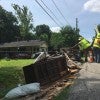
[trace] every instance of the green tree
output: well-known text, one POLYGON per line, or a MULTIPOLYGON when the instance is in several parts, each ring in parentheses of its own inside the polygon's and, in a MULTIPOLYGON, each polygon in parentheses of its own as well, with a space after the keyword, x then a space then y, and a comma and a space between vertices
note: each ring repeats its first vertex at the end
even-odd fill
POLYGON ((41 41, 42 40, 48 42, 48 36, 45 34, 44 34, 39 37, 41 41))
POLYGON ((40 25, 36 26, 36 33, 39 37, 41 34, 49 34, 50 33, 50 29, 48 25, 42 24, 44 25, 40 25))
POLYGON ((60 33, 55 33, 57 32, 53 33, 52 33, 51 37, 51 41, 49 42, 51 42, 51 46, 54 50, 58 50, 62 47, 64 47, 64 45, 65 37, 60 33))
POLYGON ((71 26, 64 26, 66 27, 62 27, 61 31, 60 31, 63 36, 64 37, 65 37, 64 45, 68 47, 74 46, 78 41, 79 35, 79 33, 78 35, 75 29, 76 28, 72 28, 71 26))
POLYGON ((36 26, 36 30, 35 28, 36 34, 38 39, 41 39, 44 40, 42 39, 46 40, 46 41, 50 47, 50 43, 51 33, 50 27, 48 25, 42 24, 44 25, 40 25, 36 26))
POLYGON ((17 24, 18 23, 16 17, 11 13, 13 12, 9 12, 5 10, 0 6, 0 43, 8 42, 15 41, 16 41, 16 37, 19 37, 20 36, 19 32, 20 34, 19 28, 17 24))
POLYGON ((12 5, 16 13, 18 21, 19 21, 20 31, 20 32, 22 39, 27 40, 32 39, 33 35, 32 33, 34 29, 32 22, 33 22, 32 14, 29 10, 28 12, 28 8, 25 6, 21 7, 23 8, 19 7, 19 5, 14 4, 12 5))
POLYGON ((97 26, 99 33, 100 31, 100 24, 98 24, 97 26))

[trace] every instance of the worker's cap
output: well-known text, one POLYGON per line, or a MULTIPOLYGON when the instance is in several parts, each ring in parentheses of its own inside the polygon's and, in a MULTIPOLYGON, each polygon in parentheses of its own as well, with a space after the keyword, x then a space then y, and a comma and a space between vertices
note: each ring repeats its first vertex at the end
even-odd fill
POLYGON ((79 40, 82 40, 83 38, 84 37, 79 37, 78 41, 79 40))

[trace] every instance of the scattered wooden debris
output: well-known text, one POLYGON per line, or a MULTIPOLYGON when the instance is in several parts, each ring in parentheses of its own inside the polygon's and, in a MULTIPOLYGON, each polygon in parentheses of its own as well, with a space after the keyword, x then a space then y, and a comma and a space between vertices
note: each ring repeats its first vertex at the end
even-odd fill
POLYGON ((66 73, 66 69, 65 71, 61 71, 60 74, 60 76, 62 76, 59 80, 55 81, 52 83, 48 83, 47 85, 41 86, 41 91, 39 93, 30 95, 25 97, 22 99, 17 99, 20 100, 52 100, 53 97, 58 95, 59 93, 63 91, 64 88, 68 87, 74 83, 73 80, 77 78, 75 75, 79 70, 80 69, 81 69, 74 61, 69 58, 66 52, 64 52, 64 54, 66 58, 67 65, 68 67, 67 68, 69 69, 67 69, 70 74, 68 76, 66 73))
POLYGON ((69 68, 81 69, 74 61, 70 59, 66 51, 63 49, 64 54, 66 58, 67 64, 69 68))
POLYGON ((56 96, 63 91, 64 88, 68 87, 74 83, 73 80, 77 78, 75 77, 77 76, 72 75, 68 76, 62 77, 62 79, 60 79, 57 81, 51 84, 46 85, 48 86, 43 86, 41 87, 41 91, 35 94, 28 95, 28 96, 17 99, 18 100, 52 100, 53 97, 56 96))

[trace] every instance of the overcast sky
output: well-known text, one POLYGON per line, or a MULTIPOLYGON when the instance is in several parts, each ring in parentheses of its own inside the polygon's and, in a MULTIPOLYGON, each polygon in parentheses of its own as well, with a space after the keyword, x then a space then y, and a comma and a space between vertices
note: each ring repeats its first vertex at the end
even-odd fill
MULTIPOLYGON (((54 17, 53 15, 53 17, 60 25, 58 26, 41 8, 36 2, 35 0, 0 0, 0 4, 2 7, 8 11, 12 11, 14 14, 14 11, 11 5, 11 4, 15 4, 14 3, 19 5, 22 6, 24 5, 28 7, 28 8, 32 13, 33 14, 34 26, 38 25, 43 24, 49 25, 52 30, 56 30, 57 31, 59 30, 59 26, 65 26, 65 25, 69 25, 69 24, 74 27, 75 27, 76 23, 75 25, 75 20, 77 17, 79 21, 78 25, 80 29, 80 34, 89 40, 93 37, 95 33, 94 32, 95 25, 100 24, 100 0, 53 0, 56 3, 57 7, 58 7, 65 18, 65 19, 60 14, 55 7, 52 1, 52 0, 42 0, 45 4, 49 7, 58 19, 57 21, 54 17), (64 20, 66 19, 66 21, 64 20)), ((40 2, 43 7, 44 7, 41 1, 41 0, 36 0, 39 2, 40 2)), ((52 16, 50 12, 48 10, 48 13, 52 16)), ((47 11, 46 7, 45 8, 47 11)))

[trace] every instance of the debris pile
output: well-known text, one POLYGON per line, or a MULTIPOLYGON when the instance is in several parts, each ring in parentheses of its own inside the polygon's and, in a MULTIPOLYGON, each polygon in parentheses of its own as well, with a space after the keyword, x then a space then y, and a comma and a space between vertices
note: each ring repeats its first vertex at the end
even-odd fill
POLYGON ((57 80, 59 81, 53 82, 52 84, 44 85, 46 86, 41 86, 41 91, 35 94, 28 95, 24 97, 17 99, 18 100, 53 100, 53 98, 59 94, 59 93, 63 91, 63 89, 67 87, 67 88, 75 82, 73 80, 77 78, 75 75, 69 75, 71 76, 66 76, 61 79, 57 80))
POLYGON ((75 74, 81 69, 74 61, 70 59, 66 51, 63 50, 63 55, 56 54, 58 55, 54 56, 56 55, 50 56, 44 56, 45 53, 42 53, 41 52, 41 56, 38 57, 37 61, 33 64, 23 67, 24 74, 25 78, 26 84, 34 83, 36 82, 40 83, 40 91, 37 93, 29 94, 26 96, 18 98, 18 100, 52 100, 52 98, 56 96, 66 87, 68 87, 73 84, 73 80, 76 79, 76 75, 75 74), (42 54, 43 54, 43 60, 42 58, 42 54))
MULTIPOLYGON (((49 77, 50 81, 45 84, 41 84, 41 92, 36 94, 30 95, 26 97, 22 100, 52 100, 53 97, 58 95, 65 87, 68 87, 74 83, 73 80, 77 78, 75 74, 81 69, 74 61, 69 58, 68 54, 64 51, 63 53, 63 57, 61 54, 60 57, 58 53, 58 56, 56 53, 56 57, 54 54, 48 57, 46 61, 45 59, 45 62, 49 61, 48 65, 46 62, 46 64, 42 65, 44 64, 38 64, 42 66, 41 67, 45 66, 47 64, 47 67, 44 68, 48 69, 49 66, 51 68, 53 65, 54 68, 51 69, 53 72, 55 69, 55 67, 54 66, 56 66, 56 68, 59 67, 58 69, 60 69, 58 72, 60 71, 59 76, 60 74, 60 77, 56 79, 54 78, 55 76, 52 77, 49 75, 48 79, 49 77), (64 68, 63 70, 60 68, 64 68)), ((54 72, 51 73, 53 75, 54 74, 56 73, 54 72)), ((42 61, 37 62, 39 63, 42 61)), ((51 74, 49 73, 47 73, 49 74, 51 74)))

